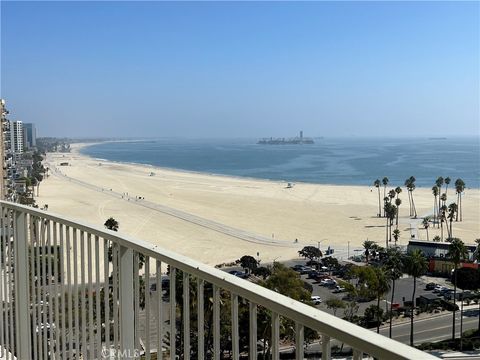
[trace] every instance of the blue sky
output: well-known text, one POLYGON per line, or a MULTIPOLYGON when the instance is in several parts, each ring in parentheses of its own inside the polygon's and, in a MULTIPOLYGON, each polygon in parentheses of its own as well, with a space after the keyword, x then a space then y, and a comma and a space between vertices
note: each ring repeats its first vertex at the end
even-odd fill
POLYGON ((479 27, 479 2, 294 2, 229 2, 9 2, 1 1, 1 96, 7 100, 12 119, 36 123, 41 136, 163 137, 168 136, 203 137, 244 137, 289 136, 301 129, 310 136, 439 136, 479 134, 479 27))

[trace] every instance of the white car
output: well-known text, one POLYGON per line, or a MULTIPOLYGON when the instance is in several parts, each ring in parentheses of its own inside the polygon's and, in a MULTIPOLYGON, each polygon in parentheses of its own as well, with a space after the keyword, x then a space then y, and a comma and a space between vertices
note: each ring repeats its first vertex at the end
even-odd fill
POLYGON ((318 305, 322 303, 322 300, 320 296, 311 296, 311 301, 316 305, 318 305))
POLYGON ((325 280, 321 280, 320 283, 321 286, 332 286, 337 285, 337 282, 335 280, 331 279, 323 279, 325 280))

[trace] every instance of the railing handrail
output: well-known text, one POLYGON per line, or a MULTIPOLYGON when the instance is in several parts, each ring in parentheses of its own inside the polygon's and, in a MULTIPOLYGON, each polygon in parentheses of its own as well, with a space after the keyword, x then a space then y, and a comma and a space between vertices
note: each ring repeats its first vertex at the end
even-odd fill
POLYGON ((210 266, 145 241, 134 238, 125 234, 108 230, 76 220, 49 212, 18 204, 5 201, 0 201, 1 206, 12 210, 26 213, 77 229, 114 242, 120 245, 134 250, 150 257, 167 263, 180 270, 209 282, 231 292, 256 304, 264 307, 303 325, 346 343, 354 348, 379 358, 386 359, 437 359, 434 356, 356 325, 310 306, 280 294, 272 298, 272 290, 260 286, 232 275, 210 266))

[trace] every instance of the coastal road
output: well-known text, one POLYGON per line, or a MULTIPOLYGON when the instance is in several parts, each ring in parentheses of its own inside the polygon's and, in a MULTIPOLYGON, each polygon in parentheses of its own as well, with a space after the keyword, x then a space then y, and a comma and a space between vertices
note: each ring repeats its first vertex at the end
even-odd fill
POLYGON ((104 188, 66 175, 60 172, 58 168, 52 163, 47 161, 48 167, 50 168, 52 175, 64 180, 84 187, 94 191, 100 192, 109 196, 129 202, 131 204, 144 207, 182 220, 223 234, 232 237, 245 241, 258 244, 287 247, 298 247, 300 243, 295 243, 271 238, 256 234, 236 228, 208 219, 180 210, 142 199, 140 199, 116 192, 109 188, 104 188))

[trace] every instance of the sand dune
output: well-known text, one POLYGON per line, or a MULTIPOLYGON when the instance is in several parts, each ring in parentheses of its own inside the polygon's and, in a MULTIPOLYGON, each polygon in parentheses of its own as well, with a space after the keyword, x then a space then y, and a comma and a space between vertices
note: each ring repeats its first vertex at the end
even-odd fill
MULTIPOLYGON (((47 155, 52 174, 40 184, 38 202, 40 206, 48 203, 49 211, 74 217, 100 226, 112 215, 120 224, 120 231, 156 244, 212 265, 237 259, 246 254, 257 256, 263 261, 284 260, 298 257, 297 251, 305 245, 320 245, 322 249, 333 248, 338 256, 346 259, 348 246, 351 256, 367 238, 385 245, 385 220, 376 216, 378 209, 378 196, 375 188, 356 186, 341 186, 298 183, 292 188, 286 188, 286 183, 184 172, 139 165, 121 164, 89 158, 78 153, 78 149, 84 145, 76 144, 71 154, 54 153, 47 155), (60 162, 68 162, 70 166, 59 166, 60 162)), ((469 243, 480 237, 480 190, 468 188, 463 199, 464 222, 454 224, 454 235, 469 243)), ((403 191, 399 227, 401 231, 400 244, 405 245, 411 236, 410 225, 418 225, 408 217, 408 195, 403 191)), ((433 201, 430 189, 417 188, 414 193, 419 217, 431 213, 433 201)), ((416 235, 421 239, 427 239, 422 226, 416 235)), ((430 240, 440 230, 429 228, 430 240)), ((452 189, 450 198, 455 197, 452 189)))

